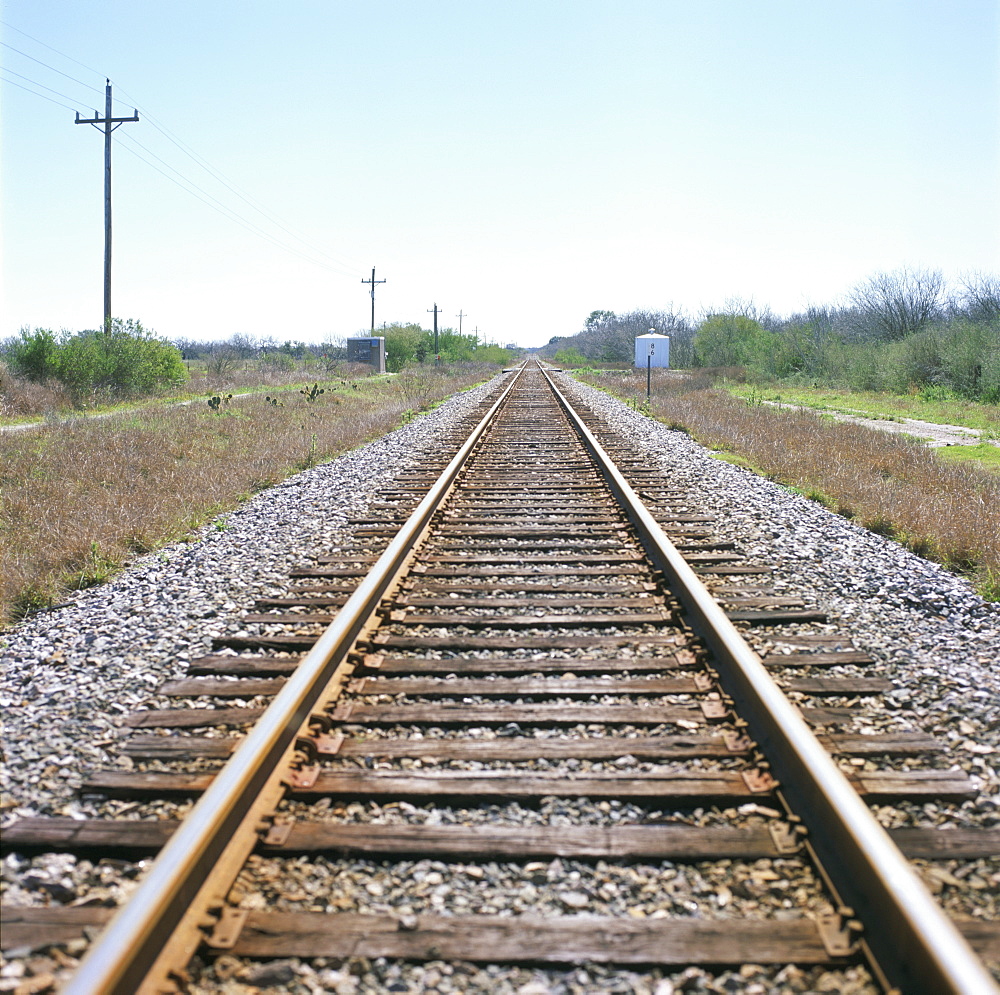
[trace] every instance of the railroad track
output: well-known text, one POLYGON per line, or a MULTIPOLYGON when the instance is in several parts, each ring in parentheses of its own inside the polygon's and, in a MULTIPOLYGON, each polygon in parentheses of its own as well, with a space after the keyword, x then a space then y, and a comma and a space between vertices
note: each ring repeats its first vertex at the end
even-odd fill
POLYGON ((126 718, 136 731, 126 749, 140 770, 95 774, 83 790, 111 797, 199 799, 183 821, 24 819, 5 835, 6 848, 161 855, 120 914, 95 906, 4 909, 5 945, 63 939, 104 927, 67 991, 161 991, 183 986, 191 969, 211 977, 213 959, 352 958, 519 964, 862 966, 881 988, 934 992, 996 991, 976 952, 995 955, 1000 933, 983 921, 953 924, 925 892, 906 859, 996 853, 996 831, 880 830, 864 803, 900 799, 960 801, 975 793, 965 777, 920 764, 941 746, 922 733, 852 733, 850 705, 823 702, 881 694, 887 685, 862 673, 866 658, 843 637, 807 629, 823 615, 766 587, 767 565, 746 563, 691 500, 626 443, 583 420, 539 368, 521 370, 467 439, 445 440, 429 466, 401 476, 373 518, 354 522, 354 543, 316 556, 245 618, 246 634, 220 639, 213 655, 192 662, 187 679, 161 689, 183 704, 126 718), (800 902, 777 915, 726 915, 726 893, 791 878, 800 902), (545 896, 511 911, 484 881, 483 863, 512 863, 526 896, 543 880, 545 896), (676 868, 719 877, 713 901, 696 901, 676 887, 676 868), (851 759, 907 757, 906 769, 862 770, 851 759), (746 640, 759 626, 777 652, 759 657, 746 640), (330 866, 354 867, 352 895, 330 866), (455 872, 474 883, 466 892, 448 887, 455 872))

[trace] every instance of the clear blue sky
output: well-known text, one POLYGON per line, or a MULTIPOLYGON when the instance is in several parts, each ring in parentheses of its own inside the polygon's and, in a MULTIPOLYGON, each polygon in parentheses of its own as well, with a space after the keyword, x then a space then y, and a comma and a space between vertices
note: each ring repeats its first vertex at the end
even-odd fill
POLYGON ((427 310, 439 303, 444 324, 475 328, 492 340, 534 344, 577 331, 593 309, 682 308, 693 315, 732 296, 749 297, 782 313, 836 300, 866 275, 903 266, 938 268, 948 276, 1000 269, 1000 3, 995 0, 372 0, 101 0, 5 0, 2 6, 3 293, 0 338, 27 326, 78 329, 100 325, 103 303, 103 135, 73 120, 103 109, 104 76, 114 83, 116 116, 138 107, 141 121, 118 128, 113 149, 114 248, 113 313, 139 319, 164 337, 224 338, 234 333, 318 341, 368 328, 370 300, 361 280, 377 269, 376 321, 431 321, 427 310), (212 197, 268 238, 217 212, 212 197))

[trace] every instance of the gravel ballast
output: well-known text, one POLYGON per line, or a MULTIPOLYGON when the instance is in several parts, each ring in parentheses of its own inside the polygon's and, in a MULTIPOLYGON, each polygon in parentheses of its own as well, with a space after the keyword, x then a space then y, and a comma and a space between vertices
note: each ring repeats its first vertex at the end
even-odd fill
POLYGON ((210 652, 212 638, 246 632, 240 618, 258 596, 285 591, 288 570, 302 563, 309 549, 326 550, 350 538, 347 518, 362 515, 394 476, 405 469, 495 390, 495 381, 463 393, 397 431, 327 463, 305 471, 260 494, 191 537, 140 559, 110 583, 77 594, 69 603, 19 624, 0 638, 0 706, 5 712, 4 759, 0 780, 3 797, 3 826, 19 815, 84 815, 75 793, 87 771, 113 762, 127 766, 115 746, 129 732, 120 728, 121 716, 140 708, 169 708, 170 700, 156 693, 162 682, 183 677, 188 661, 210 652))
MULTIPOLYGON (((662 466, 669 485, 697 496, 699 512, 717 515, 726 535, 749 561, 773 565, 777 570, 764 581, 787 594, 801 594, 808 605, 825 610, 831 623, 809 629, 840 634, 876 659, 862 673, 892 680, 896 687, 873 705, 872 715, 897 714, 914 727, 948 742, 952 766, 973 776, 982 793, 966 810, 975 810, 982 825, 1000 825, 1000 778, 996 766, 1000 753, 1000 603, 985 603, 964 579, 884 538, 869 532, 788 489, 719 459, 685 434, 656 423, 593 388, 574 383, 566 386, 615 432, 620 433, 662 466)), ((768 630, 749 630, 750 639, 767 644, 768 630)), ((939 807, 925 806, 934 821, 941 822, 939 807)), ((796 632, 792 626, 774 630, 774 635, 796 632)))
MULTIPOLYGON (((128 816, 138 805, 81 797, 77 790, 90 771, 133 764, 118 748, 128 732, 120 717, 139 708, 169 708, 171 701, 157 692, 162 682, 183 677, 188 661, 209 652, 212 638, 248 631, 240 616, 258 596, 282 591, 288 569, 303 562, 303 549, 327 550, 350 541, 349 517, 362 517, 385 485, 484 400, 495 384, 461 394, 404 428, 260 494, 197 535, 138 561, 116 579, 16 627, 0 639, 0 705, 5 713, 2 826, 30 815, 128 816)), ((890 678, 896 687, 884 698, 862 699, 870 727, 883 728, 887 720, 936 735, 950 747, 943 766, 967 772, 981 793, 974 803, 880 805, 874 810, 884 825, 1000 826, 1000 674, 1000 606, 983 603, 965 580, 779 486, 713 457, 689 437, 651 421, 599 391, 564 381, 593 411, 662 466, 671 486, 688 490, 748 559, 777 567, 765 583, 828 612, 831 624, 818 628, 842 634, 877 661, 860 673, 890 678)), ((529 995, 554 992, 868 991, 869 980, 863 971, 776 970, 640 972, 600 968, 560 971, 436 964, 401 966, 388 962, 247 965, 237 961, 205 970, 195 990, 246 992, 252 987, 297 991, 506 991, 529 995)), ((50 854, 30 861, 11 856, 3 864, 4 902, 59 905, 102 892, 113 905, 126 896, 142 867, 130 864, 120 880, 104 866, 50 854)), ((964 915, 994 916, 1000 873, 994 861, 921 865, 920 870, 948 907, 964 915), (967 878, 974 878, 978 897, 958 897, 967 878)), ((642 867, 627 881, 590 881, 583 866, 576 869, 589 894, 607 885, 607 908, 617 914, 630 903, 628 887, 641 887, 642 867)), ((472 900, 445 868, 423 867, 449 912, 462 912, 472 900)), ((515 888, 522 870, 502 864, 483 899, 492 907, 520 888, 540 887, 528 878, 515 888)), ((378 878, 367 901, 392 908, 396 897, 421 909, 402 881, 378 878)), ((597 823, 609 816, 597 806, 575 801, 566 810, 597 823)), ((563 888, 550 895, 555 911, 572 911, 576 890, 563 888)), ((383 821, 385 815, 357 805, 346 821, 383 821)), ((421 806, 415 821, 449 820, 445 809, 421 806)), ((18 977, 18 961, 0 967, 0 992, 18 977)), ((159 817, 182 815, 188 803, 163 803, 159 817)), ((545 821, 544 807, 523 810, 524 822, 545 821)), ((500 821, 520 824, 523 815, 513 805, 500 821)), ((751 638, 766 644, 768 630, 753 630, 751 638)), ((335 872, 350 877, 353 863, 335 872)))

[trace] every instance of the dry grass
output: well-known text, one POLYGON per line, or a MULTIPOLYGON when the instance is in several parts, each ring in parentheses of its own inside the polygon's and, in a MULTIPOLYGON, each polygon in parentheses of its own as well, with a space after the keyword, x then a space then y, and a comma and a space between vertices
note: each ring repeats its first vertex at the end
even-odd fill
POLYGON ((12 374, 6 364, 0 361, 0 418, 29 418, 55 411, 71 410, 72 406, 72 398, 63 386, 57 383, 37 384, 22 379, 12 374))
POLYGON ((368 364, 348 364, 344 362, 332 362, 328 364, 313 363, 308 365, 299 362, 289 368, 248 361, 222 371, 215 370, 209 365, 202 368, 192 364, 190 371, 191 379, 185 389, 192 393, 219 392, 231 392, 301 384, 306 380, 315 381, 363 378, 371 375, 372 369, 368 364))
MULTIPOLYGON (((810 411, 800 412, 747 403, 716 389, 690 389, 692 384, 660 377, 654 380, 650 412, 660 420, 687 432, 705 446, 734 453, 762 474, 793 487, 870 530, 894 538, 915 551, 959 571, 977 575, 983 596, 1000 601, 1000 476, 976 466, 942 461, 926 446, 889 433, 827 419, 810 411)), ((591 382, 639 404, 645 401, 645 376, 630 375, 614 378, 589 378, 591 382)))
MULTIPOLYGON (((213 393, 233 393, 296 386, 307 382, 365 378, 373 373, 368 364, 350 364, 339 361, 297 361, 288 366, 268 364, 259 360, 239 360, 220 370, 199 360, 187 363, 190 380, 184 385, 164 388, 153 394, 152 398, 171 398, 207 395, 213 393)), ((0 418, 35 420, 40 416, 66 415, 76 410, 114 409, 121 406, 121 400, 107 394, 75 396, 58 382, 38 383, 15 376, 5 364, 0 360, 0 418)))
POLYGON ((215 414, 203 401, 183 406, 161 406, 0 435, 0 617, 8 620, 53 603, 68 589, 84 587, 104 579, 133 554, 148 552, 235 506, 248 495, 277 482, 297 470, 332 457, 391 430, 420 409, 490 376, 493 371, 473 366, 402 374, 396 377, 325 383, 326 392, 312 403, 294 391, 279 394, 282 404, 275 408, 260 395, 234 399, 215 414))

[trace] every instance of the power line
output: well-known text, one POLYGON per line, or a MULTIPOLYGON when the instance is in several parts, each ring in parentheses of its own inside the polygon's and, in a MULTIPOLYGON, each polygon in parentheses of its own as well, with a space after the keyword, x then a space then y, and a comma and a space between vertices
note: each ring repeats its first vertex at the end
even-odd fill
MULTIPOLYGON (((267 211, 206 160, 174 135, 157 121, 148 111, 137 104, 149 123, 217 181, 250 206, 268 221, 319 255, 327 258, 331 263, 341 267, 346 275, 355 265, 351 260, 330 251, 297 233, 267 211)), ((128 98, 128 93, 121 88, 122 93, 128 98)))
MULTIPOLYGON (((181 174, 183 182, 171 176, 119 139, 115 139, 121 148, 128 152, 186 192, 227 219, 234 222, 253 234, 265 239, 275 246, 292 253, 309 262, 320 267, 329 268, 326 263, 309 256, 294 247, 279 241, 275 237, 246 220, 218 201, 214 203, 208 198, 212 195, 196 192, 199 188, 181 174), (185 182, 192 186, 184 186, 185 182)), ((129 138, 135 145, 134 139, 129 138)))
MULTIPOLYGON (((72 96, 53 89, 42 84, 36 80, 32 79, 5 67, 0 67, 0 71, 5 72, 24 80, 36 86, 69 100, 76 99, 72 96)), ((7 81, 13 83, 13 81, 9 80, 7 81)), ((76 109, 71 107, 68 109, 76 109)))
POLYGON ((99 88, 83 82, 68 74, 63 72, 32 56, 27 54, 5 42, 0 42, 0 45, 11 50, 24 57, 29 59, 62 76, 88 89, 93 90, 99 94, 102 92, 99 88))
POLYGON ((14 86, 34 95, 72 111, 76 109, 73 106, 63 103, 29 88, 17 83, 12 80, 3 80, 7 85, 14 86))
POLYGON ((76 64, 100 77, 104 77, 106 75, 84 64, 23 31, 6 21, 0 19, 1 24, 47 49, 76 64))
MULTIPOLYGON (((145 120, 220 183, 255 209, 266 219, 313 251, 312 256, 283 242, 224 204, 187 176, 140 143, 131 135, 123 136, 160 162, 203 196, 198 196, 190 190, 186 190, 205 204, 207 198, 217 205, 214 209, 279 247, 283 248, 316 265, 349 275, 348 265, 292 231, 255 204, 226 181, 225 177, 173 135, 142 107, 136 104, 145 116, 145 120)), ((181 189, 188 189, 174 180, 181 189)), ((148 161, 136 156, 155 169, 148 161)), ((127 92, 119 89, 128 98, 127 92)), ((163 175, 168 175, 157 169, 163 175)))
MULTIPOLYGON (((252 232, 312 263, 347 275, 357 264, 346 257, 325 248, 299 234, 241 190, 221 172, 172 133, 144 108, 134 101, 132 106, 143 113, 144 119, 193 161, 230 192, 251 207, 267 221, 307 248, 304 252, 286 243, 262 229, 211 195, 190 178, 129 136, 129 140, 181 178, 182 183, 169 176, 126 145, 119 143, 139 159, 206 204, 252 232)), ((3 46, 88 89, 101 93, 98 89, 5 42, 0 42, 3 46)), ((4 25, 43 47, 97 75, 97 71, 8 23, 0 20, 4 25)), ((8 79, 5 82, 64 107, 68 106, 8 79)), ((37 86, 70 100, 74 98, 21 75, 13 73, 37 86)), ((128 99, 133 98, 120 86, 118 91, 128 99)))
MULTIPOLYGON (((309 255, 281 241, 237 213, 206 191, 132 136, 123 134, 114 138, 124 150, 129 152, 179 187, 219 213, 257 235, 315 265, 330 269, 337 269, 330 262, 309 255), (126 141, 136 146, 176 175, 179 179, 174 178, 135 151, 126 141)), ((53 99, 9 79, 4 82, 69 110, 76 110, 73 106, 53 99)), ((74 99, 16 73, 12 73, 36 85, 69 99, 74 99)), ((339 271, 344 275, 350 275, 346 268, 340 267, 339 271)))

